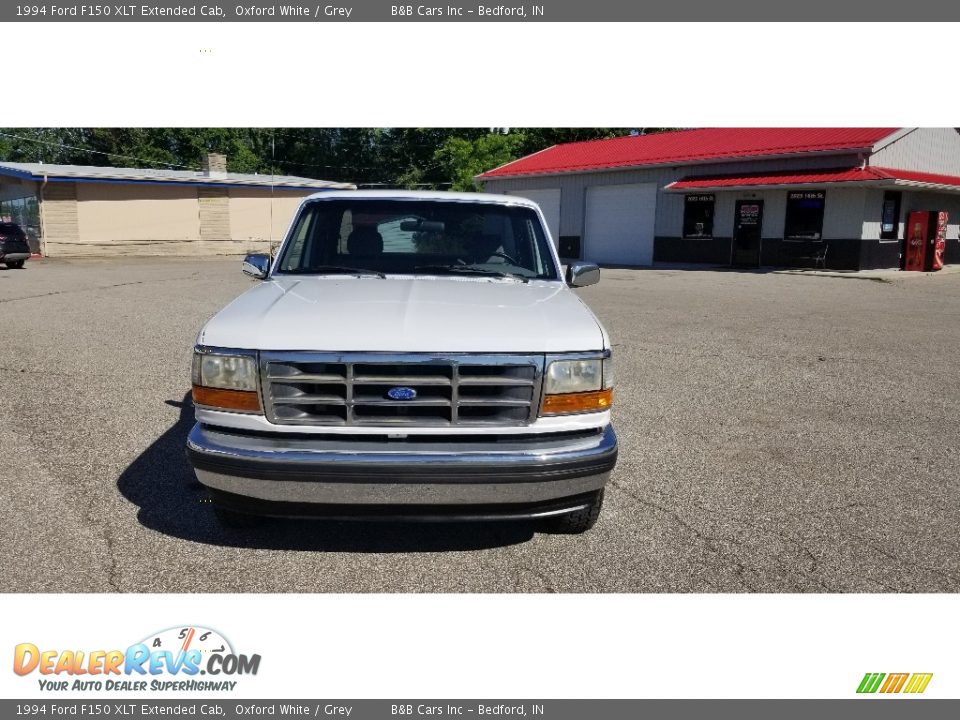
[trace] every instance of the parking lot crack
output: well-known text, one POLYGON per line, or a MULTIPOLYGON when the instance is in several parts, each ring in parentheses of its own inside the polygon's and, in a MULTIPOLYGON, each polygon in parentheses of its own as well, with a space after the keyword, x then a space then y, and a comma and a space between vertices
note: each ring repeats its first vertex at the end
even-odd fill
POLYGON ((546 574, 538 568, 534 566, 527 568, 543 583, 544 587, 540 592, 554 594, 558 592, 549 579, 546 574))
MULTIPOLYGON (((727 521, 744 527, 751 531, 768 534, 780 540, 783 544, 795 547, 801 556, 806 559, 805 574, 809 576, 820 570, 821 564, 820 560, 808 546, 801 540, 788 534, 777 525, 776 516, 762 516, 751 522, 743 518, 729 517, 727 521)), ((834 590, 820 579, 813 579, 817 584, 830 593, 834 590)), ((694 503, 698 508, 706 513, 711 513, 714 511, 700 503, 694 503)), ((849 505, 864 505, 861 503, 852 503, 849 505)), ((802 590, 802 586, 798 583, 797 588, 802 590)))
MULTIPOLYGON (((13 373, 45 377, 57 377, 76 378, 80 377, 103 378, 120 378, 127 379, 136 375, 129 372, 117 374, 106 373, 101 371, 95 372, 80 372, 74 371, 68 372, 36 367, 31 368, 25 367, 20 367, 0 366, 0 373, 13 373)), ((145 373, 140 377, 154 377, 153 374, 145 373)))
MULTIPOLYGON (((890 551, 873 539, 860 534, 847 532, 847 536, 861 542, 871 550, 895 563, 899 571, 908 569, 913 571, 920 570, 928 572, 950 581, 955 586, 960 580, 960 576, 942 568, 928 565, 918 564, 915 558, 905 558, 890 551)), ((897 590, 903 592, 902 587, 897 590)))
MULTIPOLYGON (((101 528, 100 528, 107 556, 106 568, 107 582, 107 592, 122 592, 120 585, 119 570, 119 565, 117 554, 116 540, 111 533, 108 524, 103 523, 101 528)), ((86 515, 86 519, 90 524, 95 526, 102 521, 102 518, 92 506, 86 515)))
POLYGON ((187 276, 123 282, 100 286, 73 289, 57 290, 39 294, 26 296, 7 298, 0 298, 0 304, 22 301, 61 295, 90 292, 97 292, 120 287, 164 283, 191 279, 195 277, 196 273, 187 276))
POLYGON ((723 539, 709 536, 681 517, 676 511, 647 498, 618 482, 614 480, 610 483, 642 505, 655 510, 667 516, 687 531, 693 535, 711 551, 720 558, 730 563, 738 582, 748 591, 755 592, 756 588, 746 580, 745 574, 748 569, 742 558, 736 554, 724 550, 718 545, 723 539))

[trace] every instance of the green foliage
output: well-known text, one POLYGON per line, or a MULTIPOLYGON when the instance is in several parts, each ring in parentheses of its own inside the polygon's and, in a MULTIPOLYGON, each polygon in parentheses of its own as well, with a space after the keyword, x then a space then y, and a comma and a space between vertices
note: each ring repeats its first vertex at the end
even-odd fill
POLYGON ((0 161, 131 167, 154 167, 199 171, 206 151, 227 154, 229 171, 235 172, 300 176, 347 182, 369 187, 434 188, 473 191, 479 189, 473 178, 482 172, 555 144, 627 135, 629 129, 609 128, 542 128, 518 129, 456 128, 0 128, 0 161))
POLYGON ((629 134, 630 129, 618 128, 540 128, 525 130, 526 140, 520 150, 522 156, 559 144, 605 139, 629 134))
POLYGON ((516 159, 525 140, 525 135, 519 132, 505 133, 490 132, 472 140, 461 137, 449 137, 436 152, 435 156, 445 171, 445 175, 450 178, 452 190, 463 191, 476 191, 480 189, 474 179, 476 175, 516 159))

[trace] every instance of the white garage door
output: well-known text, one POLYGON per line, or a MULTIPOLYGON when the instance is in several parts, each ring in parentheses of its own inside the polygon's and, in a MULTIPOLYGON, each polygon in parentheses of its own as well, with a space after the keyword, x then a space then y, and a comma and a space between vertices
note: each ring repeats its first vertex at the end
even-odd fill
POLYGON ((590 262, 629 265, 652 265, 657 191, 657 183, 601 186, 588 187, 586 194, 586 215, 583 244, 583 259, 590 262))
POLYGON ((555 246, 559 243, 560 206, 561 190, 557 188, 555 189, 517 190, 508 191, 507 194, 526 198, 538 203, 543 213, 555 246))

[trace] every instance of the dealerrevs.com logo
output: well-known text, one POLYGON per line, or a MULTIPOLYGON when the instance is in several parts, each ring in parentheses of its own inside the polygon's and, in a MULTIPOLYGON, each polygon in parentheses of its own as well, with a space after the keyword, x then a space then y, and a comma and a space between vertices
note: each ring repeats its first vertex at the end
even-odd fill
POLYGON ((933 673, 868 673, 864 675, 856 691, 859 694, 896 694, 900 693, 911 694, 922 694, 933 677, 933 673))
POLYGON ((46 691, 233 691, 237 685, 236 676, 257 675, 261 660, 260 654, 242 654, 235 652, 231 643, 217 631, 199 626, 184 626, 170 628, 151 634, 123 649, 67 650, 43 649, 32 643, 21 643, 15 646, 13 669, 16 674, 24 677, 36 674, 40 689, 46 691))

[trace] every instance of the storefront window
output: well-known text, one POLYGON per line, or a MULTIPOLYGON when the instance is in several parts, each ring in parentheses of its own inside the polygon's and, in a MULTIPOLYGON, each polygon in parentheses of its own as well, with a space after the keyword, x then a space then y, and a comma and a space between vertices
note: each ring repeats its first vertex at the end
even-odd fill
POLYGON ((785 239, 806 240, 821 240, 825 202, 825 193, 821 191, 788 192, 784 235, 785 239))
POLYGON ((898 238, 899 232, 899 223, 902 193, 894 191, 885 191, 883 200, 881 222, 881 230, 880 239, 893 240, 898 238))
POLYGON ((683 238, 711 238, 713 234, 713 225, 715 196, 711 194, 702 194, 698 195, 687 195, 685 199, 683 229, 683 238))

